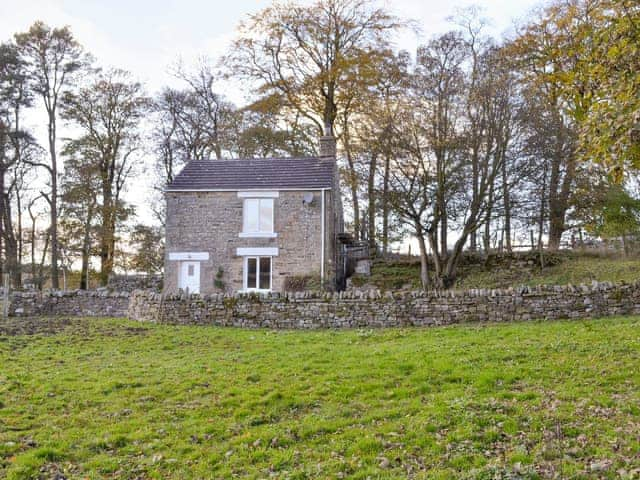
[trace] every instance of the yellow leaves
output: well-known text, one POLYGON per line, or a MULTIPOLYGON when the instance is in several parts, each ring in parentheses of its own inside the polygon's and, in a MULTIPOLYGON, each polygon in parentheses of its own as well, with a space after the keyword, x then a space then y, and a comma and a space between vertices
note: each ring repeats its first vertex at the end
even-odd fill
POLYGON ((523 75, 531 85, 535 85, 566 106, 566 111, 578 124, 581 131, 579 153, 586 160, 595 160, 607 166, 615 178, 621 179, 626 167, 640 167, 640 147, 633 137, 635 112, 640 112, 640 33, 636 26, 640 24, 640 9, 624 8, 621 2, 596 0, 576 0, 572 2, 556 2, 542 12, 542 16, 528 25, 524 33, 511 45, 511 51, 519 57, 523 75))

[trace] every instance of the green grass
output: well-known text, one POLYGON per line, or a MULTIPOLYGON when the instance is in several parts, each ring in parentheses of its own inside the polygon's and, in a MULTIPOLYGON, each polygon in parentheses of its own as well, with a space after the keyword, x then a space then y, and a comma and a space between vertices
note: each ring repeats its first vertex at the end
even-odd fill
MULTIPOLYGON (((486 267, 480 263, 461 265, 455 288, 461 289, 476 288, 506 288, 516 285, 561 285, 569 283, 576 284, 589 284, 593 281, 630 282, 640 279, 640 258, 627 258, 612 256, 586 255, 556 255, 553 259, 555 264, 542 269, 536 266, 506 268, 493 265, 486 267)), ((420 264, 416 261, 378 261, 374 263, 371 278, 356 278, 356 284, 368 283, 383 289, 412 288, 420 288, 420 264)))
POLYGON ((528 285, 540 285, 589 284, 595 280, 601 282, 607 281, 614 282, 632 282, 640 279, 640 259, 636 258, 629 259, 617 257, 576 256, 568 258, 560 263, 532 272, 534 273, 516 269, 504 275, 491 271, 479 269, 470 272, 459 281, 459 288, 502 288, 511 286, 515 284, 528 285))
POLYGON ((354 478, 358 479, 449 478, 624 478, 640 465, 640 317, 586 321, 538 322, 481 326, 463 325, 447 328, 332 331, 278 331, 144 325, 124 320, 75 320, 59 322, 43 319, 16 330, 36 330, 36 334, 0 335, 0 479, 51 478, 51 472, 62 471, 67 478, 185 479, 196 478, 354 478))

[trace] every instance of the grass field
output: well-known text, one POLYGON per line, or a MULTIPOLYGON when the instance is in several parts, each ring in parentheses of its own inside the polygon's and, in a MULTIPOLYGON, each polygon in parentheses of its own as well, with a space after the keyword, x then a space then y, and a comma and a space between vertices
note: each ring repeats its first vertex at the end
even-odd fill
POLYGON ((131 479, 250 478, 357 478, 361 479, 424 478, 514 479, 519 478, 637 478, 640 474, 640 317, 601 320, 369 331, 255 331, 201 327, 152 326, 123 320, 18 319, 0 322, 0 478, 116 478, 131 479))

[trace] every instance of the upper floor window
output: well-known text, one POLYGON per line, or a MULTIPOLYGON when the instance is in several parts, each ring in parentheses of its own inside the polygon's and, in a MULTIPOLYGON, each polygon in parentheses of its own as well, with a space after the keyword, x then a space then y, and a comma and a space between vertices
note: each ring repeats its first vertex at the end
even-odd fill
POLYGON ((279 191, 239 191, 237 196, 243 200, 243 223, 242 230, 239 234, 240 237, 278 237, 274 230, 274 205, 275 199, 279 197, 279 191))
POLYGON ((243 234, 274 234, 274 198, 244 198, 243 218, 243 234))

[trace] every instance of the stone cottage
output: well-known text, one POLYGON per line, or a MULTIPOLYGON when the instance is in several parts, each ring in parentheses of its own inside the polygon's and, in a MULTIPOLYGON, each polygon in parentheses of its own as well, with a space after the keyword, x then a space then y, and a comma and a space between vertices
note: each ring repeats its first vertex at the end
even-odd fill
POLYGON ((259 158, 216 161, 210 160, 194 160, 189 162, 166 189, 166 246, 164 288, 166 292, 186 291, 204 294, 216 292, 279 292, 303 278, 315 278, 326 288, 334 288, 340 274, 337 237, 343 230, 342 204, 340 197, 336 163, 335 139, 330 135, 320 138, 320 155, 316 157, 292 158, 259 158))

